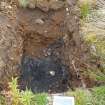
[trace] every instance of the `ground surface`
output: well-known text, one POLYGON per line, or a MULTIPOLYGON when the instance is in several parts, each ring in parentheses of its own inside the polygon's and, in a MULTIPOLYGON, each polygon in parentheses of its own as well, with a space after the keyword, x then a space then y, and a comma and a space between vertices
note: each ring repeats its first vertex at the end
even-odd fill
POLYGON ((83 62, 87 59, 87 47, 86 50, 80 51, 81 48, 85 49, 83 48, 85 47, 81 45, 79 33, 79 15, 77 11, 76 10, 77 8, 74 1, 69 1, 69 6, 72 8, 68 8, 68 5, 63 1, 56 2, 52 0, 52 2, 50 1, 44 1, 33 5, 29 4, 26 8, 18 7, 20 6, 13 2, 1 2, 0 11, 0 37, 2 37, 0 40, 0 68, 1 88, 3 89, 11 77, 12 76, 20 75, 17 73, 19 72, 20 74, 21 69, 20 64, 21 66, 21 62, 22 56, 27 56, 37 58, 42 58, 48 56, 52 56, 52 55, 56 58, 60 58, 62 63, 62 64, 66 65, 69 69, 70 74, 72 78, 68 81, 72 82, 72 86, 75 87, 81 87, 85 85, 85 87, 91 87, 95 85, 96 85, 96 81, 85 75, 80 76, 81 73, 82 75, 82 69, 88 66, 83 62), (76 64, 70 62, 74 60, 76 64), (72 63, 72 68, 71 66, 72 63), (4 80, 3 82, 1 81, 4 80))

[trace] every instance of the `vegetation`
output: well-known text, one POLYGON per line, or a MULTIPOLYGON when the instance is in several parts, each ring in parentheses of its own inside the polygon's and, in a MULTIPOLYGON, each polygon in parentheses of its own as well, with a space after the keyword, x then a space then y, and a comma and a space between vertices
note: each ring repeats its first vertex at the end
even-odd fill
POLYGON ((92 45, 93 47, 94 45, 94 49, 93 54, 99 57, 104 60, 105 58, 105 45, 104 47, 105 43, 105 37, 103 36, 97 36, 94 34, 90 34, 85 36, 85 41, 89 43, 88 44, 92 45), (94 52, 95 51, 97 52, 94 52))
POLYGON ((21 105, 22 104, 20 100, 21 95, 19 90, 18 87, 17 82, 17 78, 13 79, 12 77, 12 82, 9 83, 10 90, 12 101, 12 105, 21 105))
MULTIPOLYGON (((105 105, 105 86, 101 86, 99 87, 95 87, 89 90, 88 89, 84 89, 80 88, 81 89, 77 89, 74 91, 69 91, 65 94, 68 96, 74 96, 75 98, 76 105, 105 105)), ((14 86, 16 81, 16 79, 13 79, 11 83, 11 90, 12 94, 15 96, 10 97, 14 100, 11 101, 13 101, 11 105, 46 105, 47 103, 47 94, 44 93, 40 94, 33 94, 30 90, 26 89, 26 91, 23 91, 18 93, 18 91, 18 89, 14 88, 18 86, 14 86), (19 94, 18 95, 14 95, 15 94, 17 93, 19 94), (16 96, 16 100, 15 98, 16 96)), ((4 96, 0 95, 0 105, 8 105, 5 100, 6 100, 4 96)))
POLYGON ((19 1, 19 5, 25 8, 26 7, 27 7, 29 1, 27 0, 17 0, 19 1))
POLYGON ((34 105, 34 104, 33 100, 35 96, 34 95, 32 92, 27 89, 26 91, 22 91, 21 96, 22 94, 21 98, 21 102, 24 104, 22 105, 34 105))
MULTIPOLYGON (((38 94, 34 94, 31 92, 32 91, 27 89, 24 91, 20 91, 18 88, 17 82, 17 78, 12 78, 12 81, 9 83, 11 100, 10 100, 12 104, 10 105, 46 105, 47 103, 47 94, 45 93, 38 94)), ((6 102, 5 99, 6 101, 5 97, 1 96, 0 97, 0 105, 8 105, 8 103, 6 103, 6 102)))
POLYGON ((92 89, 90 90, 92 91, 90 91, 86 89, 87 90, 83 89, 76 89, 76 91, 72 92, 68 92, 67 95, 70 96, 74 96, 76 100, 76 105, 105 105, 105 86, 101 86, 99 87, 95 87, 92 89))
POLYGON ((89 6, 89 4, 87 0, 83 0, 85 1, 80 5, 80 10, 82 19, 86 18, 88 15, 90 11, 89 6))
MULTIPOLYGON (((47 98, 46 100, 47 94, 43 93, 41 94, 37 94, 35 95, 35 99, 36 105, 47 105, 47 98)), ((31 105, 32 105, 32 104, 31 103, 31 105)))
POLYGON ((6 105, 6 101, 4 96, 2 95, 0 95, 0 105, 6 105))
POLYGON ((89 91, 87 90, 79 89, 77 89, 73 92, 68 92, 67 95, 70 96, 74 96, 76 101, 75 100, 76 104, 77 105, 86 105, 90 102, 91 98, 91 95, 89 91))
MULTIPOLYGON (((85 70, 83 70, 84 75, 87 75, 94 80, 96 80, 100 82, 100 81, 104 83, 105 79, 105 38, 104 34, 105 32, 103 31, 104 29, 104 22, 103 20, 105 19, 104 17, 105 15, 103 11, 104 11, 104 10, 98 7, 98 6, 94 8, 90 7, 91 0, 90 1, 88 0, 79 0, 83 2, 79 4, 81 5, 80 7, 82 19, 82 20, 86 19, 84 20, 86 21, 80 21, 84 23, 81 23, 83 34, 83 36, 84 40, 89 47, 90 53, 90 58, 89 60, 93 62, 94 62, 94 67, 90 67, 85 70), (98 61, 99 66, 98 68, 97 63, 98 61), (91 13, 90 11, 91 9, 91 13)), ((92 7, 94 3, 95 7, 97 5, 96 0, 92 0, 93 2, 92 7)), ((102 1, 104 5, 105 3, 103 0, 101 0, 101 2, 98 0, 98 5, 102 3, 102 1)), ((102 4, 101 7, 103 6, 102 4)))
POLYGON ((90 73, 90 76, 94 78, 94 76, 96 80, 101 81, 105 81, 105 64, 104 66, 105 58, 105 45, 104 47, 105 43, 105 37, 103 36, 104 37, 100 36, 96 36, 95 34, 89 34, 85 36, 84 37, 84 38, 87 43, 90 47, 91 57, 92 59, 97 58, 98 58, 101 63, 101 68, 95 68, 95 70, 91 69, 90 70, 88 69, 89 74, 88 72, 89 75, 90 73))
POLYGON ((105 86, 100 86, 102 87, 96 87, 92 89, 93 100, 92 101, 93 105, 105 105, 105 86))

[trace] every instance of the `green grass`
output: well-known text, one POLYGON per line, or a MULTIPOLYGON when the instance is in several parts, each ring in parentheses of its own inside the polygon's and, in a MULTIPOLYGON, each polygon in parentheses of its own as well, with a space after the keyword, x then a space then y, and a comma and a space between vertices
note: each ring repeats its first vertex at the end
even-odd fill
POLYGON ((89 104, 91 101, 91 97, 92 97, 90 92, 87 90, 80 89, 76 89, 76 91, 72 92, 67 92, 67 95, 70 96, 74 96, 75 98, 75 104, 78 105, 91 105, 89 104))
POLYGON ((17 78, 12 78, 12 81, 9 83, 10 91, 12 98, 11 96, 12 100, 12 105, 46 105, 47 103, 47 94, 46 93, 36 94, 32 93, 32 91, 27 89, 24 91, 20 91, 18 88, 17 82, 17 78))
POLYGON ((105 81, 105 37, 103 36, 96 36, 96 34, 90 33, 88 35, 84 36, 84 40, 90 47, 90 52, 91 60, 97 61, 96 60, 96 59, 100 59, 98 61, 100 62, 101 66, 100 68, 95 68, 91 67, 93 68, 89 70, 90 69, 86 70, 87 71, 83 73, 88 74, 91 76, 89 77, 94 77, 96 80, 101 81, 105 81), (93 48, 90 46, 94 46, 95 49, 91 49, 93 48))
POLYGON ((66 93, 68 94, 66 95, 70 96, 74 96, 75 98, 75 104, 78 105, 105 105, 105 86, 101 86, 99 87, 95 87, 90 90, 92 91, 90 91, 86 89, 76 89, 76 91, 72 92, 71 91, 66 93))
POLYGON ((21 96, 20 100, 23 105, 34 105, 33 98, 34 100, 34 95, 31 91, 30 92, 27 88, 26 91, 23 91, 19 94, 21 94, 21 96))
MULTIPOLYGON (((86 89, 82 89, 82 88, 77 89, 74 91, 69 91, 65 94, 68 96, 74 96, 75 98, 75 105, 105 105, 105 86, 99 86, 101 87, 96 87, 89 89, 91 90, 86 89)), ((26 89, 26 91, 19 91, 17 87, 18 87, 17 84, 17 78, 14 79, 14 77, 10 83, 9 82, 10 88, 10 89, 12 97, 11 96, 13 103, 12 101, 12 105, 46 105, 47 103, 47 96, 49 96, 45 93, 37 94, 33 94, 30 90, 26 89)), ((8 105, 8 103, 6 103, 4 96, 0 95, 0 105, 8 105)))
POLYGON ((81 6, 80 8, 81 16, 83 19, 87 17, 90 12, 89 7, 89 6, 88 2, 84 2, 81 6))
POLYGON ((0 96, 0 105, 7 105, 6 102, 5 97, 1 95, 0 96))
POLYGON ((93 55, 95 55, 101 58, 101 59, 105 60, 105 36, 97 36, 96 34, 90 33, 84 36, 84 40, 87 44, 91 46, 92 44, 94 46, 96 50, 95 54, 93 52, 93 55))
POLYGON ((47 94, 43 93, 39 94, 37 94, 35 95, 35 99, 36 105, 47 105, 47 94))
POLYGON ((9 84, 10 91, 12 98, 11 96, 12 100, 12 105, 22 105, 21 100, 21 94, 18 88, 17 82, 17 78, 12 78, 12 80, 9 84))
POLYGON ((92 104, 95 105, 105 105, 105 86, 100 86, 102 87, 96 87, 92 89, 92 93, 93 97, 92 104))
POLYGON ((83 75, 88 76, 90 77, 88 78, 91 78, 93 80, 103 82, 105 81, 105 75, 100 69, 94 68, 96 69, 90 69, 84 70, 83 75))

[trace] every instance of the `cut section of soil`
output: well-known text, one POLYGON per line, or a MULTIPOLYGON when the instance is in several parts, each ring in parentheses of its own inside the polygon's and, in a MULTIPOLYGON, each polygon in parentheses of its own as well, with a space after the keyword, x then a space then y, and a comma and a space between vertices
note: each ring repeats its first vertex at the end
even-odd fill
POLYGON ((22 36, 24 40, 24 46, 23 44, 24 48, 23 46, 24 53, 27 55, 30 55, 36 57, 41 57, 39 56, 43 55, 43 50, 55 41, 61 37, 65 34, 64 24, 65 16, 65 10, 63 9, 60 10, 55 12, 55 11, 52 10, 46 13, 47 12, 44 12, 37 8, 38 9, 19 9, 17 14, 17 18, 19 25, 20 28, 21 26, 23 32, 23 36, 22 36))
MULTIPOLYGON (((80 86, 81 81, 76 78, 76 74, 75 70, 72 66, 73 59, 76 63, 75 67, 80 68, 80 62, 77 62, 77 58, 81 61, 85 61, 84 58, 81 48, 81 44, 79 32, 79 13, 77 10, 76 4, 76 0, 67 0, 68 3, 64 3, 63 5, 59 5, 54 2, 51 5, 50 3, 51 7, 47 5, 45 1, 40 6, 39 4, 34 8, 13 8, 17 6, 14 6, 6 4, 3 9, 1 7, 0 22, 1 26, 0 27, 0 36, 3 42, 2 44, 0 41, 0 76, 1 80, 0 84, 7 84, 3 82, 6 80, 10 81, 8 78, 12 77, 10 76, 16 77, 17 71, 21 70, 20 71, 21 79, 22 77, 24 81, 29 80, 28 85, 24 83, 26 87, 26 85, 30 88, 35 92, 48 91, 51 89, 51 91, 64 91, 68 88, 69 82, 73 81, 73 85, 76 86, 80 86), (29 63, 23 63, 26 65, 22 65, 23 59, 21 59, 27 57, 29 58, 26 60, 29 63), (26 71, 27 73, 30 69, 29 74, 32 73, 31 78, 30 75, 29 75, 24 79, 25 75, 24 74, 26 71), (41 81, 38 82, 37 80, 40 76, 41 74, 41 81), (53 77, 52 79, 51 75, 54 75, 57 71, 57 75, 53 77), (30 68, 30 62, 32 62, 32 68, 30 68), (51 73, 51 74, 50 76, 45 73, 51 73), (39 90, 36 88, 40 87, 40 89, 39 90), (57 5, 61 7, 57 8, 57 5), (39 65, 36 69, 36 67, 39 63, 39 65), (7 74, 9 75, 5 75, 5 71, 7 74), (44 85, 40 84, 44 82, 44 85), (19 69, 20 66, 23 67, 19 69), (68 75, 67 78, 66 77, 65 79, 66 75, 68 75), (5 77, 2 79, 3 75, 5 77), (33 63, 35 63, 35 64, 34 66, 33 63), (37 65, 36 62, 38 63, 37 65), (57 80, 57 85, 56 83, 57 80)), ((85 80, 88 81, 89 79, 85 80)), ((48 0, 47 3, 49 2, 48 0)), ((21 83, 23 82, 22 80, 21 83)))

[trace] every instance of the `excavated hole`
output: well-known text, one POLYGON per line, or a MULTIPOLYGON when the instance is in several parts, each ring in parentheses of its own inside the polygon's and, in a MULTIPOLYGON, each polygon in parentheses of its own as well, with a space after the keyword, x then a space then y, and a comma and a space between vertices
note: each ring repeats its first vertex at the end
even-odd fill
MULTIPOLYGON (((76 74, 75 71, 71 70, 73 68, 68 68, 69 64, 68 53, 70 49, 73 51, 75 45, 74 40, 70 48, 66 49, 65 47, 67 43, 65 43, 64 38, 65 40, 65 35, 69 35, 70 34, 72 40, 72 34, 74 33, 68 33, 66 23, 66 12, 64 8, 60 9, 60 10, 44 12, 37 8, 35 9, 19 9, 17 15, 18 15, 17 19, 18 19, 19 26, 22 32, 23 32, 22 36, 24 41, 23 46, 23 51, 22 68, 21 70, 22 72, 20 80, 21 89, 25 89, 26 87, 30 88, 34 92, 62 92, 66 91, 70 86, 70 88, 74 87, 82 87, 82 83, 80 79, 78 79, 76 74)), ((94 86, 95 82, 92 80, 88 78, 84 79, 86 86, 90 87, 94 86)), ((72 56, 72 52, 70 56, 71 58, 72 56)))
POLYGON ((25 37, 24 42, 23 55, 21 65, 21 71, 22 69, 20 80, 21 81, 20 88, 24 90, 27 87, 33 91, 34 93, 39 92, 62 92, 67 91, 70 85, 69 84, 70 78, 71 78, 68 67, 62 63, 62 61, 60 53, 61 52, 60 47, 61 47, 65 44, 64 43, 62 38, 56 39, 58 40, 52 42, 52 39, 45 39, 38 34, 37 34, 33 32, 31 33, 27 33, 25 37), (48 45, 48 43, 52 43, 51 44, 48 45), (38 42, 35 41, 37 40, 38 42))
POLYGON ((22 18, 19 21, 21 25, 24 29, 23 35, 22 36, 24 40, 23 47, 23 55, 21 65, 21 71, 22 71, 20 79, 21 82, 20 87, 21 85, 21 89, 25 89, 26 87, 31 88, 32 91, 35 92, 62 92, 67 90, 69 85, 69 82, 68 82, 71 76, 70 75, 69 70, 67 66, 63 64, 62 55, 62 50, 61 50, 64 45, 64 42, 62 36, 64 35, 65 31, 64 23, 65 17, 65 11, 66 10, 62 9, 58 11, 50 11, 47 13, 42 12, 40 9, 36 9, 32 11, 31 11, 27 9, 18 11, 19 13, 19 19, 22 18), (40 24, 40 21, 43 21, 43 23, 41 22, 40 24))

